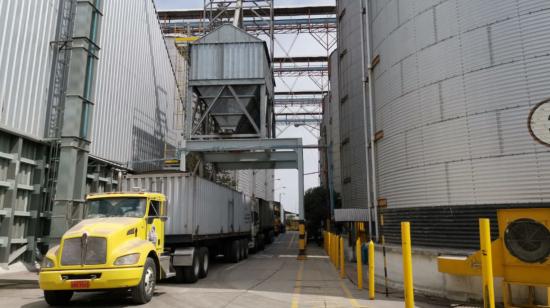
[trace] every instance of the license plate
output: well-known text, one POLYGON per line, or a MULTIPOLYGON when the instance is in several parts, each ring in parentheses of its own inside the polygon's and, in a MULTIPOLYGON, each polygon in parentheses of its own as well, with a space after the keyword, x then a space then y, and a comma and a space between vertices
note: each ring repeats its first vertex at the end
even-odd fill
POLYGON ((77 280, 75 281, 71 281, 71 288, 77 289, 81 289, 90 288, 90 281, 84 280, 81 281, 77 280))

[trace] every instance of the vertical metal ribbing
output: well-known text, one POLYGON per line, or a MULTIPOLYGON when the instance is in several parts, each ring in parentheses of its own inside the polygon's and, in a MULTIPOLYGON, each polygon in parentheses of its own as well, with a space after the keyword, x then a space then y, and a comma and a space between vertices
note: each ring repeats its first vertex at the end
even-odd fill
POLYGON ((83 205, 86 192, 86 176, 90 141, 89 136, 93 104, 93 89, 99 48, 97 44, 99 38, 101 14, 101 0, 92 1, 77 1, 72 34, 72 41, 68 66, 68 74, 63 113, 63 120, 60 130, 59 160, 57 175, 55 182, 55 195, 51 218, 50 239, 55 243, 69 227, 82 218, 83 205))

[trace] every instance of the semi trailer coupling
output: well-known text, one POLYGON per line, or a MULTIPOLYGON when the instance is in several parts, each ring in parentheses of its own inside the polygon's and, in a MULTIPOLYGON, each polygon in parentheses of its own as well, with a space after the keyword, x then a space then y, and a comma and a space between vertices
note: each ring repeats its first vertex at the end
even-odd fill
POLYGON ((124 178, 122 187, 126 192, 104 193, 89 195, 86 202, 84 219, 65 233, 59 244, 47 251, 39 276, 39 283, 49 305, 60 305, 69 302, 74 292, 95 291, 109 289, 125 289, 130 291, 132 299, 137 305, 151 301, 157 280, 174 277, 179 282, 191 283, 208 275, 210 261, 219 256, 230 262, 237 262, 248 257, 249 250, 254 251, 263 249, 266 237, 272 239, 273 215, 270 226, 262 226, 262 214, 267 216, 270 208, 262 210, 261 200, 250 197, 224 186, 184 173, 166 173, 147 175, 131 175, 124 178))

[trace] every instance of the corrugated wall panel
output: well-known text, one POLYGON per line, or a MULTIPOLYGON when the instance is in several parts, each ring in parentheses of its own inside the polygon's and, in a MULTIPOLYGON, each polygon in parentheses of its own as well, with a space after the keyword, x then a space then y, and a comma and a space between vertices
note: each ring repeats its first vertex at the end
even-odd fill
MULTIPOLYGON (((514 0, 497 1, 457 0, 435 1, 388 0, 371 2, 371 17, 374 54, 380 54, 381 62, 375 69, 374 83, 377 130, 384 130, 384 138, 378 142, 379 194, 388 199, 389 209, 432 206, 455 206, 481 204, 523 204, 529 202, 547 202, 547 194, 542 188, 549 180, 541 161, 549 156, 548 148, 537 144, 528 133, 527 119, 531 106, 550 96, 550 56, 548 52, 550 44, 550 2, 514 0), (399 16, 399 27, 395 31, 396 26, 392 14, 399 16)), ((338 1, 349 12, 354 7, 346 1, 338 1)), ((355 78, 360 78, 360 72, 356 72, 355 78)))
MULTIPOLYGON (((342 186, 342 206, 348 208, 358 208, 367 206, 366 172, 364 122, 364 113, 361 77, 361 41, 357 39, 361 34, 361 9, 358 1, 353 0, 339 1, 338 12, 341 16, 339 20, 339 27, 338 50, 340 54, 339 67, 338 93, 340 101, 340 127, 341 149, 342 186)), ((397 16, 389 16, 388 21, 392 20, 397 25, 397 16)), ((399 75, 399 70, 395 71, 399 75)))
POLYGON ((101 48, 98 65, 92 136, 91 153, 105 159, 122 162, 164 158, 164 150, 172 148, 177 144, 177 136, 174 129, 173 117, 179 100, 176 96, 176 81, 152 0, 136 1, 128 0, 105 2, 103 10, 102 30, 99 44, 101 48))
POLYGON ((6 128, 30 135, 36 138, 42 138, 44 134, 45 120, 52 55, 52 48, 49 43, 55 40, 58 4, 58 0, 32 0, 26 1, 6 0, 0 2, 0 105, 1 109, 0 124, 6 128))

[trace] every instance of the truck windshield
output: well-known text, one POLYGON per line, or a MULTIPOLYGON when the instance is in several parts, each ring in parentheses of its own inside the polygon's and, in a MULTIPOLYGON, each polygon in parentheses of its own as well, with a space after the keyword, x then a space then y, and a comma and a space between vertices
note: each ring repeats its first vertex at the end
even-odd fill
POLYGON ((122 217, 143 217, 145 213, 146 198, 137 197, 133 198, 123 197, 117 198, 105 198, 88 200, 86 203, 86 218, 122 217))

